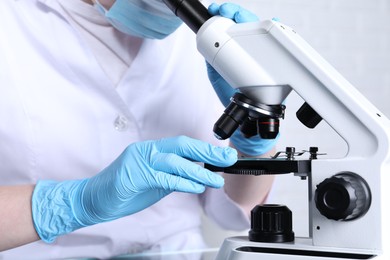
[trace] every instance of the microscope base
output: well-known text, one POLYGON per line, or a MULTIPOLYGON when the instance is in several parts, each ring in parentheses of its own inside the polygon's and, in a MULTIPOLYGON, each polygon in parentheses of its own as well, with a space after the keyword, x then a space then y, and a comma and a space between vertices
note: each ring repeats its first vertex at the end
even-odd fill
POLYGON ((294 242, 282 243, 261 243, 249 241, 247 237, 233 237, 225 239, 225 240, 215 260, 259 260, 263 259, 268 260, 280 260, 284 259, 295 260, 314 259, 318 260, 353 259, 376 259, 374 260, 382 259, 376 254, 379 252, 373 252, 354 250, 353 249, 349 250, 337 248, 322 247, 316 247, 312 245, 312 240, 308 238, 296 238, 294 242))

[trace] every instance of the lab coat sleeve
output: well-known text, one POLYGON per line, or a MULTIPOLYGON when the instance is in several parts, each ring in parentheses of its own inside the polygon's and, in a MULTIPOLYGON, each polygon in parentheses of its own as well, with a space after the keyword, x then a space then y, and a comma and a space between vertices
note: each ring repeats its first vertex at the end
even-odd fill
POLYGON ((200 197, 201 203, 203 207, 205 214, 215 222, 221 227, 228 230, 240 231, 245 230, 250 228, 250 223, 249 218, 239 205, 229 198, 227 194, 225 193, 223 188, 217 189, 208 188, 200 197))

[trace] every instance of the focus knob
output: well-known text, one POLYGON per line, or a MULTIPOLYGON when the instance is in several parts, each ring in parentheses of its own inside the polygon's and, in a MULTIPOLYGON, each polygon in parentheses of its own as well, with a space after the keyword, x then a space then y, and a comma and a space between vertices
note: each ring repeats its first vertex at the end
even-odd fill
POLYGON ((263 205, 257 205, 251 212, 251 229, 249 232, 249 240, 256 242, 268 242, 272 243, 285 242, 290 242, 294 240, 294 233, 292 230, 292 212, 284 205, 265 204, 263 205))
POLYGON ((326 179, 318 185, 315 194, 315 200, 316 206, 322 215, 330 219, 337 220, 352 220, 362 216, 368 211, 371 203, 371 194, 368 185, 364 179, 358 175, 350 172, 345 172, 333 176, 330 178, 326 179))

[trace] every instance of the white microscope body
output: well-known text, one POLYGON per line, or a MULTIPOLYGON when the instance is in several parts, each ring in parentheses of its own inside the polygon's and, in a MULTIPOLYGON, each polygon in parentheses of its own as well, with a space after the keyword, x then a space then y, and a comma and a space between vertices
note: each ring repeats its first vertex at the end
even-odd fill
MULTIPOLYGON (((290 27, 275 21, 268 21, 238 24, 229 19, 217 16, 211 17, 204 6, 197 0, 164 0, 162 1, 196 33, 198 50, 232 87, 238 89, 241 93, 232 97, 232 101, 214 128, 216 135, 221 138, 228 138, 243 121, 239 122, 237 114, 244 114, 248 121, 255 119, 257 123, 274 124, 274 118, 283 118, 284 112, 283 101, 293 89, 306 103, 310 112, 299 118, 307 127, 314 128, 319 118, 324 120, 346 141, 348 148, 347 154, 343 158, 331 159, 313 159, 303 162, 309 185, 308 199, 309 207, 309 237, 296 238, 288 242, 250 241, 251 233, 246 237, 236 237, 225 239, 216 260, 293 259, 390 259, 390 212, 386 203, 386 198, 390 199, 390 121, 380 112, 290 27)), ((283 165, 282 173, 297 171, 291 164, 285 167, 286 161, 269 159, 265 168, 283 165)), ((255 167, 263 167, 264 161, 254 161, 255 167)), ((287 162, 299 167, 300 161, 292 160, 287 162)), ((264 128, 258 124, 257 131, 264 128)), ((285 136, 282 138, 293 138, 293 136, 285 136)))
MULTIPOLYGON (((390 259, 390 211, 386 199, 390 199, 390 121, 380 112, 292 29, 281 23, 272 21, 238 24, 221 17, 212 17, 203 24, 197 33, 197 45, 200 52, 206 59, 231 85, 247 96, 262 103, 272 105, 282 103, 292 89, 301 97, 345 140, 348 146, 348 153, 342 159, 319 159, 311 161, 311 171, 308 175, 309 189, 308 199, 309 203, 309 236, 305 238, 295 238, 294 242, 280 243, 262 243, 249 241, 247 237, 236 237, 226 239, 217 257, 218 260, 237 259, 364 259, 390 259), (352 173, 365 181, 371 197, 368 210, 349 220, 337 220, 326 218, 317 208, 314 198, 317 187, 327 179, 345 173, 352 173)), ((287 135, 282 138, 293 138, 287 135)), ((354 189, 353 193, 360 192, 354 189)))

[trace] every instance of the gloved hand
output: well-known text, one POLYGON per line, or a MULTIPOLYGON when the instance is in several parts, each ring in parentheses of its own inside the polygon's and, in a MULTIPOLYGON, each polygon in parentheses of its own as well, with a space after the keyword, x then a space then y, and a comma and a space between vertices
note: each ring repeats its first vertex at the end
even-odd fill
POLYGON ((203 162, 223 167, 229 166, 235 163, 237 159, 237 151, 228 147, 222 148, 211 145, 201 141, 182 136, 154 141, 148 141, 131 144, 125 150, 116 160, 94 177, 80 180, 72 180, 60 182, 52 181, 38 181, 34 191, 32 201, 32 211, 35 229, 42 240, 49 243, 54 241, 57 236, 68 233, 80 228, 117 219, 140 211, 150 206, 169 194, 175 191, 193 193, 202 193, 206 187, 219 188, 225 184, 221 176, 202 167, 191 161, 203 162))
MULTIPOLYGON (((236 130, 230 138, 231 143, 241 152, 250 156, 257 156, 266 153, 274 147, 277 139, 263 139, 257 135, 250 138, 246 138, 241 134, 240 130, 236 130)), ((237 23, 254 22, 259 21, 258 17, 254 14, 236 4, 228 3, 220 5, 214 3, 209 6, 208 10, 211 15, 219 15, 233 20, 237 23)), ((209 79, 215 91, 223 105, 226 107, 230 104, 230 98, 234 95, 237 90, 232 88, 219 74, 208 62, 207 65, 207 70, 209 79)))

